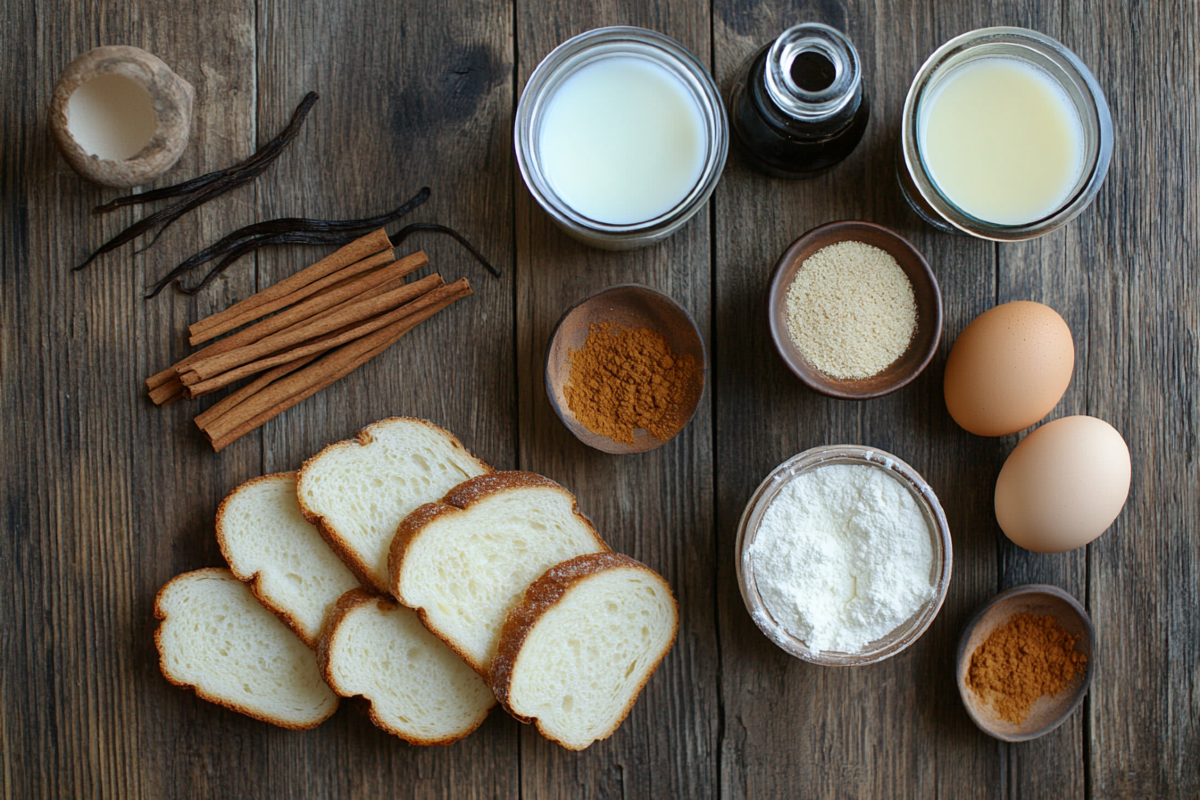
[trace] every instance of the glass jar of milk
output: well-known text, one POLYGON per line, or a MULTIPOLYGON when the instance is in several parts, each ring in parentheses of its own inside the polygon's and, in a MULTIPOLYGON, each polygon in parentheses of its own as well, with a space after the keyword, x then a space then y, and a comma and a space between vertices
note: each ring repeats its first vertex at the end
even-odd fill
POLYGON ((718 89, 705 67, 677 41, 656 32, 635 27, 623 26, 591 30, 566 41, 549 54, 532 73, 518 104, 514 134, 516 156, 523 179, 536 201, 568 234, 589 245, 606 249, 630 249, 650 245, 674 233, 704 206, 719 179, 728 151, 728 125, 718 89))
POLYGON ((1094 76, 1076 55, 1057 41, 1036 31, 1012 27, 995 27, 972 31, 952 39, 936 50, 919 70, 905 100, 897 175, 906 198, 918 214, 937 229, 998 241, 1032 239, 1059 228, 1082 212, 1093 200, 1106 176, 1113 148, 1112 122, 1105 97, 1094 76))

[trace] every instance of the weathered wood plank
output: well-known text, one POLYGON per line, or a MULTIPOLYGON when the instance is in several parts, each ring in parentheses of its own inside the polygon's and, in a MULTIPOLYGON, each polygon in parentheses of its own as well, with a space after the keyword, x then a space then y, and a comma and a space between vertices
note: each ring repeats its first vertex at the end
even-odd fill
MULTIPOLYGON (((671 442, 648 454, 616 457, 589 450, 566 431, 549 408, 543 381, 544 354, 552 327, 569 305, 613 283, 638 282, 666 292, 689 310, 705 333, 709 328, 710 265, 708 215, 703 211, 683 230, 659 246, 620 254, 588 249, 565 236, 537 206, 523 186, 517 186, 518 358, 522 468, 544 473, 570 488, 611 546, 646 563, 667 577, 680 604, 681 628, 677 642, 617 733, 580 754, 569 753, 527 728, 522 739, 522 796, 527 797, 712 797, 717 789, 716 747, 718 716, 716 635, 714 631, 711 413, 709 392, 691 424, 671 442)), ((709 17, 705 4, 669 1, 657 4, 603 3, 586 6, 568 2, 517 3, 520 85, 550 50, 574 34, 605 25, 630 24, 651 28, 674 37, 706 63, 709 59, 709 17)))
POLYGON ((1012 0, 919 7, 795 1, 778 6, 673 0, 645 4, 352 3, 70 4, 17 0, 0 7, 10 112, 0 119, 0 407, 0 552, 0 795, 5 797, 412 796, 474 797, 727 796, 1195 797, 1199 791, 1200 545, 1191 530, 1200 515, 1200 475, 1195 466, 1200 304, 1194 297, 1200 198, 1200 113, 1192 102, 1200 61, 1195 6, 1012 0), (499 712, 463 744, 432 750, 413 749, 377 730, 351 705, 314 733, 283 732, 195 699, 162 680, 153 647, 152 596, 175 573, 221 562, 211 530, 216 503, 244 477, 297 466, 314 450, 388 414, 418 414, 444 424, 495 466, 537 469, 569 486, 612 544, 662 571, 675 589, 684 619, 678 643, 618 734, 581 755, 566 753, 499 712), (756 46, 801 19, 821 19, 848 31, 864 56, 874 115, 866 140, 846 164, 814 182, 777 182, 748 171, 735 152, 711 210, 662 246, 622 255, 584 249, 557 231, 514 176, 510 131, 516 88, 555 44, 597 24, 638 23, 676 36, 726 83, 756 46), (486 277, 450 242, 415 238, 447 277, 470 276, 478 294, 412 333, 389 353, 216 456, 189 423, 211 400, 154 409, 141 394, 141 379, 186 352, 184 325, 311 261, 315 248, 280 249, 241 264, 203 296, 142 302, 141 288, 186 255, 242 223, 292 213, 348 218, 393 206, 428 183, 434 199, 411 218, 456 225, 507 272, 499 283, 486 277), (731 571, 736 521, 753 487, 774 464, 806 447, 835 440, 871 443, 909 460, 935 487, 950 517, 957 559, 951 593, 937 622, 913 649, 884 664, 847 672, 806 667, 775 651, 744 614, 731 571), (1032 25, 1078 51, 1108 92, 1119 140, 1110 177, 1094 208, 1067 228, 1032 244, 995 246, 932 233, 905 208, 891 176, 900 105, 916 66, 944 39, 985 24, 1032 25), (1065 316, 1076 338, 1076 376, 1054 416, 1088 412, 1112 422, 1131 443, 1134 489, 1118 524, 1084 552, 1045 557, 1011 546, 995 525, 991 486, 1018 437, 984 440, 957 429, 941 403, 942 364, 955 334, 992 304, 1025 297, 1048 303, 1065 316), (323 94, 301 138, 264 178, 186 217, 143 256, 125 248, 78 276, 67 271, 82 255, 145 211, 135 208, 97 219, 89 207, 116 194, 81 182, 52 149, 44 109, 59 69, 84 49, 110 43, 134 43, 160 55, 197 88, 197 118, 190 147, 164 184, 234 162, 275 134, 305 90, 323 94), (805 392, 775 359, 760 314, 769 269, 786 244, 814 224, 854 216, 896 227, 928 256, 942 284, 947 316, 942 351, 928 373, 901 394, 862 404, 831 402, 805 392), (710 393, 689 429, 656 453, 620 459, 585 450, 552 417, 540 372, 548 332, 567 304, 625 279, 651 284, 679 299, 711 335, 710 393), (951 657, 966 616, 1001 587, 1034 581, 1056 583, 1087 602, 1100 637, 1099 673, 1084 710, 1051 736, 1023 746, 1000 745, 974 729, 953 690, 951 657))
MULTIPOLYGON (((216 550, 188 539, 188 524, 215 491, 217 468, 198 464, 181 473, 173 416, 153 412, 140 395, 145 369, 178 343, 173 331, 183 304, 146 304, 139 298, 148 272, 197 248, 201 238, 237 219, 226 205, 201 210, 169 232, 148 256, 134 256, 130 246, 76 275, 69 268, 141 212, 136 208, 98 219, 90 215, 91 206, 118 193, 81 182, 54 151, 45 127, 46 105, 58 73, 77 54, 100 44, 134 43, 160 55, 197 88, 200 101, 191 149, 163 181, 197 173, 203 152, 227 163, 253 143, 252 75, 242 104, 223 96, 216 104, 202 78, 205 64, 238 62, 252 51, 252 39, 236 34, 252 17, 252 6, 233 3, 205 15, 170 16, 164 4, 87 4, 30 10, 53 21, 27 31, 27 58, 5 58, 6 83, 24 88, 23 128, 5 176, 19 175, 22 236, 6 237, 5 294, 20 306, 3 324, 12 359, 3 372, 6 391, 15 393, 14 414, 5 414, 6 508, 24 509, 5 534, 14 536, 3 582, 20 593, 10 632, 18 649, 5 648, 6 770, 14 796, 160 796, 171 778, 153 769, 154 744, 175 738, 170 703, 196 703, 157 680, 150 614, 154 594, 183 550, 199 557, 216 550), (198 34, 205 21, 228 34, 214 40, 198 34), (152 461, 158 467, 154 486, 143 485, 139 479, 152 461)), ((245 459, 225 468, 245 470, 245 459)))
POLYGON ((1111 422, 1126 438, 1133 458, 1133 483, 1127 507, 1112 528, 1088 548, 1088 602, 1101 644, 1099 670, 1089 698, 1089 751, 1093 796, 1189 798, 1200 795, 1200 614, 1200 541, 1195 530, 1200 514, 1200 472, 1197 468, 1197 376, 1200 372, 1200 303, 1196 296, 1200 200, 1196 169, 1200 161, 1200 117, 1195 100, 1200 64, 1200 9, 1189 3, 1142 6, 1110 2, 1095 6, 1069 4, 1063 39, 1090 65, 1109 95, 1117 141, 1110 174, 1093 210, 1078 221, 1089 298, 1086 412, 1111 422))
MULTIPOLYGON (((300 215, 339 219, 372 215, 397 206, 427 184, 433 191, 430 202, 389 230, 411 221, 436 221, 458 229, 505 271, 503 280, 492 280, 458 245, 443 237, 415 236, 402 245, 400 253, 425 248, 435 269, 449 281, 467 275, 476 293, 416 329, 378 359, 266 425, 262 439, 264 470, 293 469, 324 445, 348 437, 375 420, 399 414, 427 418, 458 434, 469 449, 501 468, 516 463, 515 378, 513 368, 512 163, 507 125, 512 106, 512 7, 502 2, 390 4, 364 0, 346 3, 265 3, 258 6, 258 111, 263 118, 283 119, 306 90, 322 95, 292 156, 261 181, 261 217, 300 215)), ((357 709, 347 708, 327 725, 301 738, 253 732, 274 763, 292 766, 270 771, 270 784, 284 795, 315 797, 390 797, 402 786, 416 796, 475 798, 515 796, 517 790, 519 725, 500 711, 470 738, 449 748, 414 748, 380 732, 357 709)), ((260 260, 264 285, 292 273, 314 259, 315 248, 297 248, 265 253, 260 260)), ((258 448, 253 441, 235 447, 258 448)))
MULTIPOLYGON (((1086 412, 1087 397, 1104 387, 1091 386, 1086 371, 1090 346, 1088 334, 1088 265, 1081 227, 1077 222, 1032 242, 997 245, 997 304, 1017 300, 1033 300, 1047 304, 1062 315, 1073 333, 1076 355, 1075 372, 1067 393, 1048 419, 1086 412)), ((1084 751, 1087 705, 1059 728, 1034 742, 1018 744, 999 744, 1005 794, 1013 799, 1030 797, 1081 798, 1086 795, 1087 760, 1084 751)), ((981 528, 992 530, 1000 552, 1001 589, 1034 582, 1059 586, 1086 604, 1086 550, 1060 555, 1035 554, 1011 543, 1000 530, 992 513, 980 520, 981 528)), ((1075 26, 1064 20, 1064 5, 1054 0, 995 2, 991 17, 995 24, 1009 24, 1032 28, 1059 39, 1075 26)), ((1002 449, 985 484, 992 487, 1003 461, 1024 435, 1002 438, 1002 449)))
POLYGON ((941 367, 951 339, 969 320, 994 303, 994 254, 991 245, 932 233, 905 205, 893 176, 900 112, 910 79, 929 52, 947 37, 976 25, 970 9, 939 9, 939 13, 851 4, 792 4, 776 9, 718 1, 715 30, 718 76, 727 88, 746 58, 788 26, 807 20, 823 21, 845 31, 861 52, 873 115, 866 137, 852 156, 829 174, 807 181, 791 182, 763 178, 735 157, 716 196, 716 299, 718 507, 724 729, 722 794, 727 797, 786 796, 800 787, 813 796, 998 796, 1001 781, 995 743, 976 730, 961 707, 953 682, 953 653, 968 613, 997 589, 997 550, 991 529, 980 530, 976 522, 991 513, 991 490, 981 479, 981 457, 999 466, 999 450, 962 432, 947 416, 941 394, 941 367), (846 671, 804 665, 776 649, 753 625, 738 596, 733 569, 736 523, 754 487, 779 461, 815 445, 845 442, 878 446, 911 463, 933 486, 946 509, 954 541, 954 577, 943 611, 923 638, 906 652, 881 664, 846 671), (827 400, 804 389, 782 365, 769 342, 763 308, 770 268, 789 242, 816 224, 847 218, 869 219, 899 230, 926 255, 941 283, 947 325, 939 358, 925 375, 898 394, 862 403, 827 400))
POLYGON ((39 402, 33 390, 42 384, 32 370, 23 366, 39 346, 38 330, 30 330, 25 315, 27 287, 39 280, 31 274, 29 197, 33 182, 28 165, 41 148, 36 100, 38 89, 30 80, 18 80, 17 66, 36 61, 36 15, 33 2, 4 4, 0 9, 0 26, 10 38, 0 73, 10 90, 9 112, 0 118, 0 136, 7 145, 0 151, 0 205, 6 212, 0 216, 0 409, 0 431, 5 465, 0 474, 0 660, 0 787, 7 798, 19 791, 39 793, 45 784, 44 749, 27 742, 31 732, 41 733, 45 726, 40 704, 28 700, 33 682, 41 677, 35 649, 45 650, 45 631, 33 581, 16 580, 19 573, 41 573, 38 518, 40 509, 25 499, 37 467, 37 455, 32 448, 19 448, 25 420, 36 420, 39 402))

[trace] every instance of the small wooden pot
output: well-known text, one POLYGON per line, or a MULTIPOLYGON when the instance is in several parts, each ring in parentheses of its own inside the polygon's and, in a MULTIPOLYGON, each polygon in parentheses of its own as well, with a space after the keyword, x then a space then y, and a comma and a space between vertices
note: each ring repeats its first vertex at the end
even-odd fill
POLYGON ((84 178, 106 186, 126 188, 148 183, 172 167, 184 152, 189 138, 194 90, 191 84, 177 75, 158 57, 139 48, 128 46, 106 46, 94 49, 76 58, 63 72, 53 92, 50 108, 49 126, 59 149, 72 168, 84 178), (129 157, 118 159, 103 157, 87 152, 69 126, 69 102, 75 92, 90 81, 103 76, 117 76, 145 90, 152 104, 155 117, 153 134, 141 149, 129 157))

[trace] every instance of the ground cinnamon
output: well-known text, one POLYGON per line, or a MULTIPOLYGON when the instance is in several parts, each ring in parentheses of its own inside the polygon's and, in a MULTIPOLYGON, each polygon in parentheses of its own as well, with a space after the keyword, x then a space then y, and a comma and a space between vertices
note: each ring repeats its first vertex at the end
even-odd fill
POLYGON ((1002 720, 1019 725, 1038 698, 1045 694, 1053 695, 1063 690, 1075 676, 1086 668, 1087 656, 1074 650, 1078 637, 1067 632, 1054 617, 1019 613, 993 632, 973 653, 967 677, 967 684, 979 696, 991 699, 993 707, 1002 720))
POLYGON ((583 348, 569 352, 570 376, 564 392, 570 411, 588 430, 625 444, 633 444, 633 431, 639 428, 664 441, 674 436, 687 421, 689 413, 702 387, 701 372, 692 356, 675 354, 661 334, 648 328, 623 328, 611 323, 592 324, 583 348))

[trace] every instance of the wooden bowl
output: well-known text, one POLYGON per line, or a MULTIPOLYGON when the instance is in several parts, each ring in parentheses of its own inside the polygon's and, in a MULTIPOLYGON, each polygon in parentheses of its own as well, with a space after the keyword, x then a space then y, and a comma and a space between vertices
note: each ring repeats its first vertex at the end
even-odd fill
POLYGON ((814 391, 840 399, 862 400, 882 396, 900 389, 916 378, 929 364, 937 350, 943 325, 942 299, 937 280, 923 256, 904 238, 885 227, 864 221, 850 220, 825 224, 809 231, 792 243, 776 264, 768 293, 768 317, 772 339, 783 361, 797 377, 814 391), (893 256, 911 283, 917 308, 916 330, 907 350, 894 362, 878 374, 862 379, 840 379, 824 374, 808 361, 792 341, 787 324, 787 293, 801 265, 820 249, 844 241, 858 241, 881 249, 893 256))
POLYGON ((568 406, 564 390, 570 379, 569 352, 583 347, 592 324, 609 322, 625 328, 649 328, 661 334, 675 353, 681 356, 690 355, 701 368, 699 375, 700 385, 687 394, 688 402, 677 413, 685 421, 680 430, 690 421, 700 403, 706 377, 707 359, 703 339, 693 320, 685 309, 665 294, 638 284, 623 284, 607 288, 568 308, 552 332, 547 350, 545 368, 545 384, 550 403, 561 422, 584 444, 607 453, 626 454, 645 452, 665 444, 666 440, 659 439, 640 428, 634 431, 632 444, 625 444, 591 431, 575 418, 568 406))
POLYGON ((142 49, 129 46, 105 46, 91 50, 72 61, 63 72, 51 96, 49 126, 58 147, 70 166, 84 178, 106 186, 128 188, 148 183, 164 173, 177 162, 188 144, 195 91, 192 85, 172 71, 161 59, 142 49), (73 128, 70 120, 71 98, 79 90, 96 80, 114 82, 125 89, 120 101, 112 100, 93 112, 104 122, 112 125, 117 120, 135 118, 143 100, 150 108, 143 108, 153 116, 153 131, 141 149, 134 154, 94 154, 76 136, 82 132, 73 128))
POLYGON ((1094 629, 1086 611, 1074 597, 1059 588, 1048 585, 1024 585, 1002 592, 980 608, 966 626, 960 640, 956 658, 956 680, 961 698, 970 717, 981 730, 998 739, 1009 742, 1027 741, 1041 736, 1060 726, 1080 706, 1093 678, 1095 666, 1094 629), (1015 725, 1000 718, 993 709, 989 700, 978 695, 967 685, 966 679, 972 655, 994 630, 1007 623, 1013 616, 1024 613, 1053 616, 1068 633, 1078 637, 1075 650, 1087 656, 1086 670, 1076 675, 1070 684, 1054 696, 1043 695, 1033 705, 1021 725, 1015 725))

